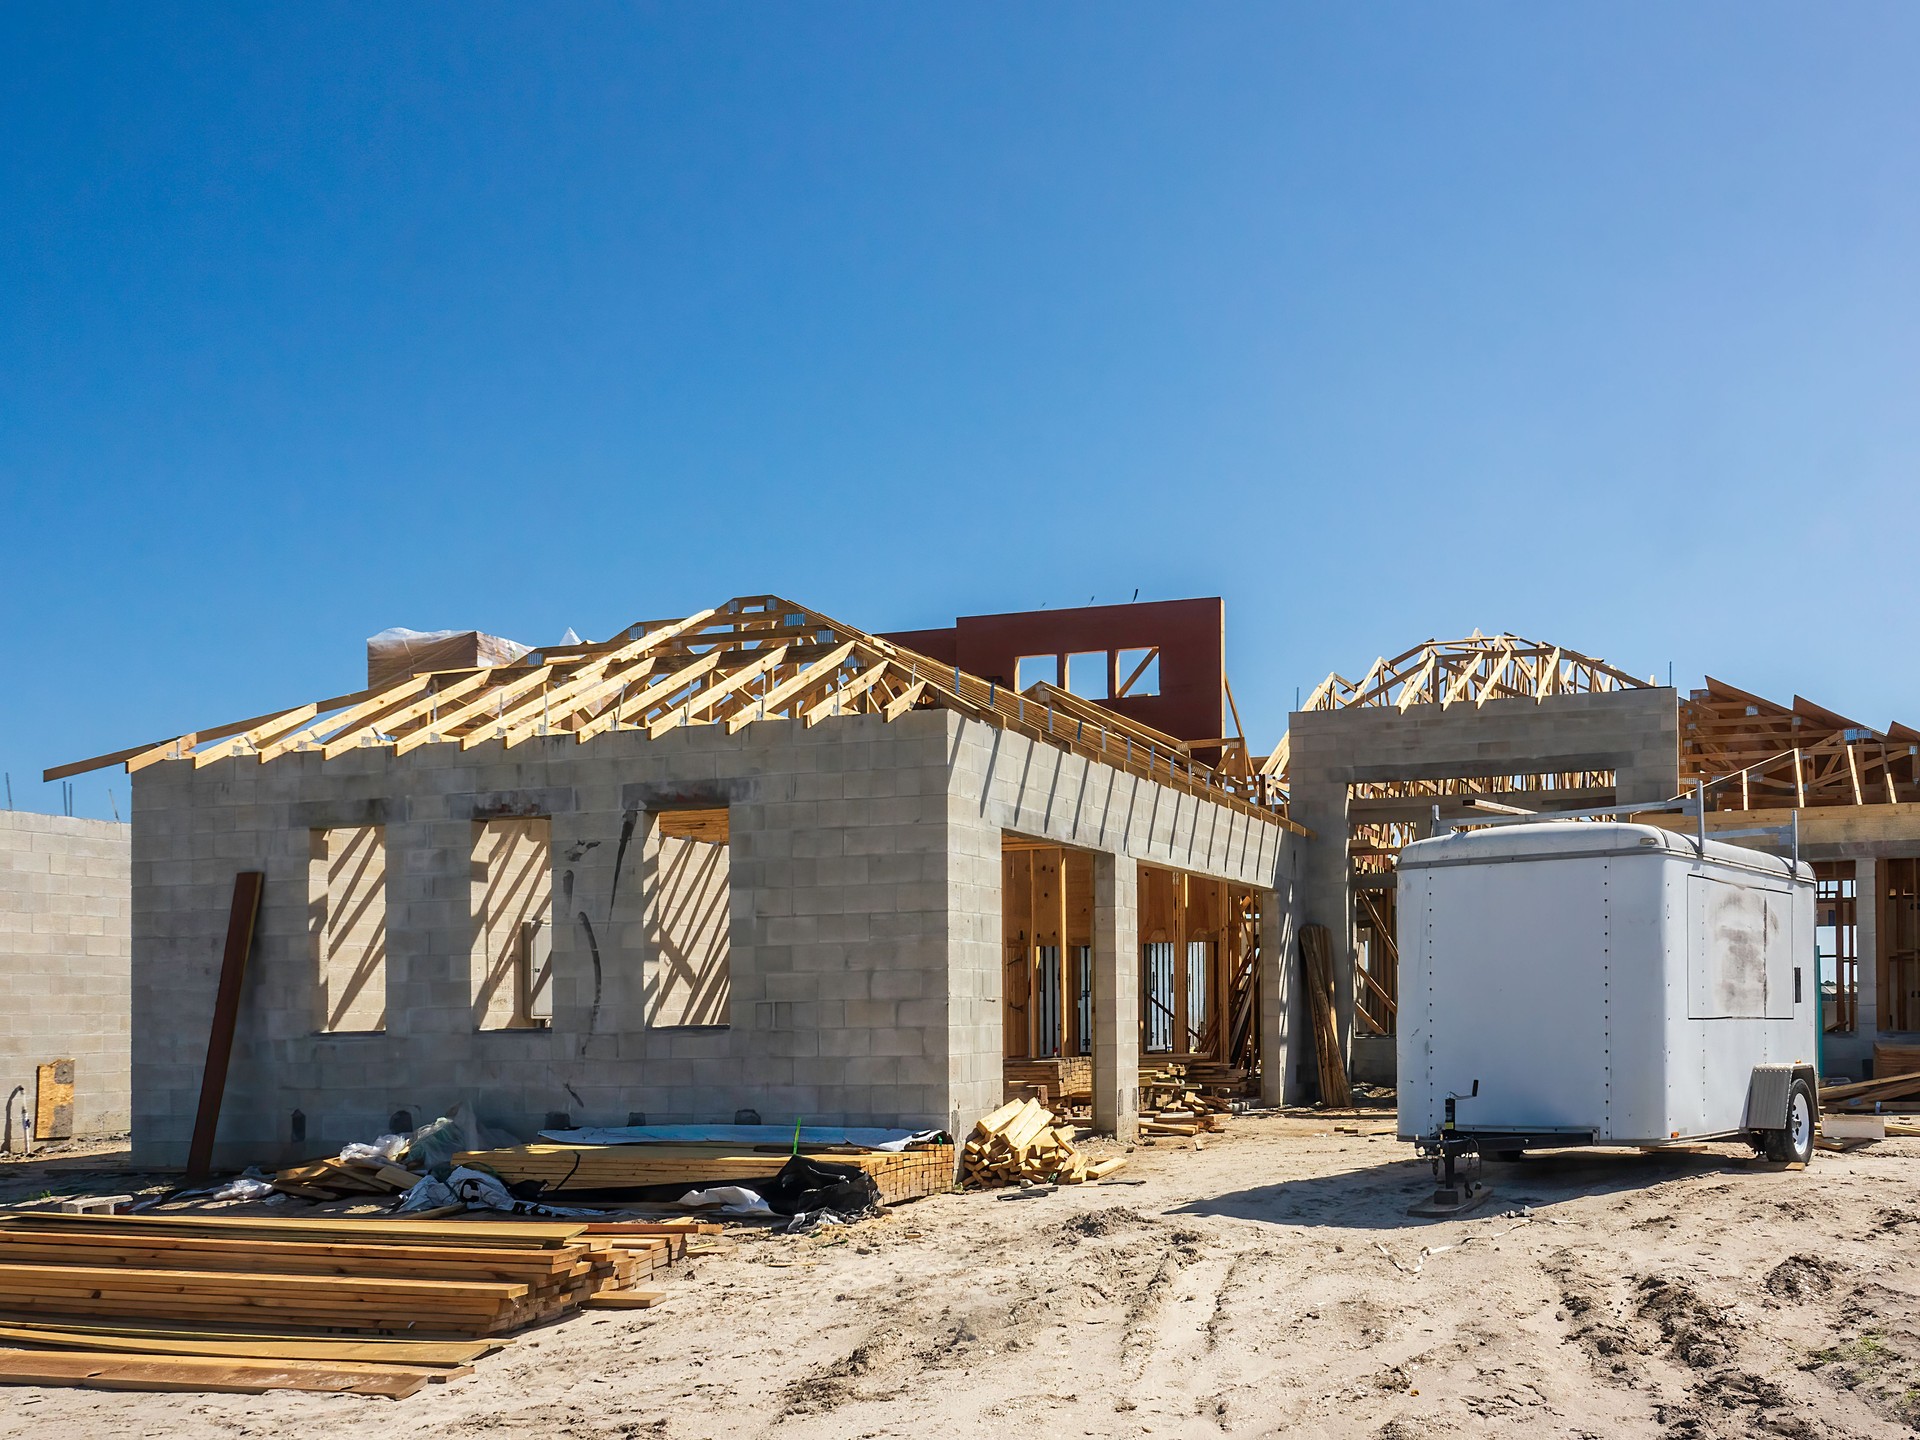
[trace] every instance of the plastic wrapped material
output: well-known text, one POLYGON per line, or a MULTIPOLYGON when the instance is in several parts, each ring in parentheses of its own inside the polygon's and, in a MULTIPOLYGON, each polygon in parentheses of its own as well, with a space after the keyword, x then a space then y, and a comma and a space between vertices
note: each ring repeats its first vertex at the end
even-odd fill
POLYGON ((724 1215, 772 1215, 774 1211, 756 1191, 739 1186, 718 1186, 707 1189, 688 1192, 677 1203, 686 1208, 716 1211, 724 1215))
POLYGON ((343 1147, 337 1158, 343 1161, 368 1160, 393 1164, 409 1148, 410 1136, 398 1134, 385 1134, 371 1143, 351 1142, 343 1147))
POLYGON ((448 630, 425 632, 395 626, 367 639, 368 688, 380 687, 421 671, 465 669, 510 664, 529 652, 529 646, 474 630, 448 630))
POLYGON ((518 1137, 487 1127, 478 1120, 468 1102, 463 1100, 450 1107, 447 1114, 414 1131, 407 1140, 405 1153, 408 1166, 426 1172, 444 1172, 456 1154, 473 1151, 506 1148, 519 1144, 518 1137))
POLYGON ((272 1184, 260 1176, 257 1170, 250 1168, 248 1173, 238 1177, 212 1192, 208 1198, 215 1201, 263 1200, 275 1193, 272 1184))

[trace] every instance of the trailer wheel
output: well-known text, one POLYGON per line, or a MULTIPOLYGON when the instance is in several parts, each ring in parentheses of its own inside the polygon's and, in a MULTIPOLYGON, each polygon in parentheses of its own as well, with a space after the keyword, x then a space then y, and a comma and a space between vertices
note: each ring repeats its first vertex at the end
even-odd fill
POLYGON ((1814 1146, 1814 1102, 1811 1088, 1803 1078, 1796 1078, 1791 1084, 1788 1095, 1784 1128, 1766 1132, 1766 1156, 1775 1161, 1804 1164, 1810 1161, 1814 1146))

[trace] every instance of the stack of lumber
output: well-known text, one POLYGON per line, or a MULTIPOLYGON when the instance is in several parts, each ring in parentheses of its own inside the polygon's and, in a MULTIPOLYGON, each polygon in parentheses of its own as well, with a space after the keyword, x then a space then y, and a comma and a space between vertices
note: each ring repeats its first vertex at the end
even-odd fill
POLYGON ((1007 1059, 1003 1065, 1004 1080, 1009 1097, 1021 1089, 1044 1089, 1048 1100, 1067 1105, 1091 1103, 1093 1085, 1091 1058, 1086 1056, 1067 1056, 1047 1059, 1007 1059))
POLYGON ((1333 977, 1330 932, 1324 925, 1310 924, 1302 928, 1300 946, 1305 987, 1310 1010, 1322 1106, 1347 1109, 1353 1102, 1345 1068, 1334 1006, 1335 992, 1333 977))
POLYGON ((474 1339, 503 1334, 568 1313, 604 1294, 628 1292, 643 1284, 685 1244, 686 1231, 652 1225, 614 1231, 572 1223, 36 1214, 0 1214, 0 1307, 16 1319, 124 1324, 164 1322, 218 1327, 269 1325, 286 1332, 335 1331, 474 1339))
POLYGON ((1920 1074, 1920 1045, 1903 1044, 1876 1040, 1873 1047, 1873 1072, 1876 1079, 1886 1079, 1898 1076, 1920 1074))
POLYGON ((345 1199, 372 1195, 383 1196, 404 1193, 418 1183, 422 1176, 397 1165, 376 1160, 348 1160, 326 1158, 279 1170, 271 1183, 275 1191, 295 1197, 313 1200, 345 1199))
POLYGON ((1193 1136, 1205 1133, 1220 1133, 1225 1129, 1221 1119, 1228 1111, 1223 1102, 1189 1092, 1178 1106, 1141 1114, 1140 1131, 1148 1135, 1193 1136))
MULTIPOLYGON (((545 1188, 542 1193, 597 1193, 630 1191, 656 1187, 684 1187, 688 1190, 772 1180, 790 1157, 791 1145, 758 1149, 720 1142, 601 1145, 538 1144, 457 1154, 455 1163, 489 1171, 509 1185, 538 1180, 545 1188)), ((870 1151, 839 1147, 801 1147, 802 1152, 829 1163, 857 1166, 874 1178, 884 1203, 895 1203, 945 1191, 952 1187, 954 1158, 952 1144, 932 1144, 896 1152, 870 1151)))
POLYGON ((987 1187, 1032 1182, 1079 1183, 1108 1176, 1125 1164, 1124 1156, 1093 1162, 1075 1146, 1071 1129, 1057 1125, 1051 1111, 1032 1100, 1010 1102, 982 1118, 965 1144, 962 1161, 967 1183, 987 1187))

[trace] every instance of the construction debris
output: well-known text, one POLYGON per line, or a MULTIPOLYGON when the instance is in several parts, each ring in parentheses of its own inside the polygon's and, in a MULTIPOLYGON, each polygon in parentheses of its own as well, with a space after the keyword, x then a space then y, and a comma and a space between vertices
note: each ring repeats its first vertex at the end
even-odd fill
POLYGON ((539 1144, 461 1153, 454 1158, 457 1164, 491 1172, 511 1187, 538 1181, 541 1194, 616 1194, 657 1188, 696 1189, 772 1180, 795 1152, 863 1170, 876 1183, 881 1203, 897 1203, 952 1189, 953 1145, 935 1142, 903 1151, 869 1151, 840 1146, 751 1147, 719 1142, 617 1145, 539 1144))
POLYGON ((987 1187, 1032 1182, 1077 1183, 1105 1178, 1125 1165, 1124 1155, 1093 1162, 1075 1146, 1073 1129, 1056 1124, 1054 1113, 1033 1100, 1010 1102, 980 1119, 963 1150, 964 1181, 972 1186, 987 1187))

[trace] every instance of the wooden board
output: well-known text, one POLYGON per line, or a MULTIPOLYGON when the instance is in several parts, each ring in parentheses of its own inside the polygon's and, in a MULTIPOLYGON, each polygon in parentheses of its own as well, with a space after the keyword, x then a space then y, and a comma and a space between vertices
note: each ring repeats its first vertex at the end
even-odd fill
POLYGON ((188 1357, 157 1357, 135 1354, 73 1354, 0 1349, 0 1384, 76 1387, 107 1389, 255 1394, 275 1390, 346 1393, 402 1399, 418 1392, 432 1378, 424 1371, 393 1366, 375 1369, 310 1362, 188 1357))
POLYGON ((61 1059, 37 1066, 35 1119, 33 1133, 36 1141, 72 1138, 74 1125, 75 1062, 71 1059, 61 1059))

